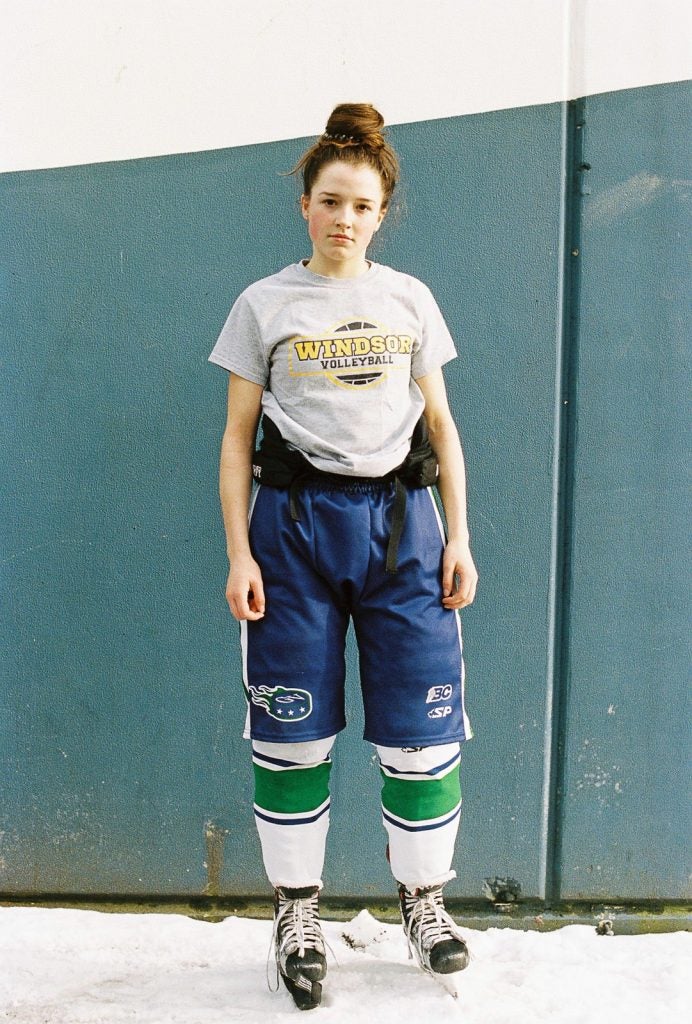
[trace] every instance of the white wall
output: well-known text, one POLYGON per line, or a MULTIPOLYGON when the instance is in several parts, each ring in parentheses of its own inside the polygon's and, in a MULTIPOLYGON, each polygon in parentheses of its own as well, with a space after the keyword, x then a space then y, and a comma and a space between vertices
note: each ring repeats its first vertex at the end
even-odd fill
POLYGON ((346 99, 374 101, 390 124, 555 101, 598 92, 689 78, 692 67, 692 6, 685 0, 350 0, 342 5, 313 0, 3 0, 0 51, 0 170, 38 168, 226 147, 320 133, 331 106, 346 99))

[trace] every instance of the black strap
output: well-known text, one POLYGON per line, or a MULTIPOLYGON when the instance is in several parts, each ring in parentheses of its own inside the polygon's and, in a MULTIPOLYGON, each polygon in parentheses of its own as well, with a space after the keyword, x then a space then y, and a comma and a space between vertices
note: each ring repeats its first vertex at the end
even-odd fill
POLYGON ((398 475, 395 481, 395 497, 393 509, 391 530, 386 555, 386 572, 394 574, 398 572, 398 549, 404 526, 407 501, 407 491, 398 475))

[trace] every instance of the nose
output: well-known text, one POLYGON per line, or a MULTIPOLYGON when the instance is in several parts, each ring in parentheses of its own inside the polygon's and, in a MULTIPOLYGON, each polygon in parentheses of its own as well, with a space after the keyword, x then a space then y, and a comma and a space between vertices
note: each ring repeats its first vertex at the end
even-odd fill
POLYGON ((343 206, 338 210, 337 225, 339 227, 349 227, 352 221, 352 217, 353 217, 351 209, 347 206, 343 206))

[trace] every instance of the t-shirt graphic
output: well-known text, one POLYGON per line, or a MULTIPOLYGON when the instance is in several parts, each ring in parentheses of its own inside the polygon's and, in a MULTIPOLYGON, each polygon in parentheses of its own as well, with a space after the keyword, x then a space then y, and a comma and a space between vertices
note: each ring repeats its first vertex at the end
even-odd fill
POLYGON ((378 386, 390 371, 400 370, 410 373, 410 362, 413 340, 409 334, 394 334, 366 320, 354 320, 312 337, 300 336, 291 339, 288 347, 289 359, 289 373, 291 377, 320 375, 339 386, 349 388, 361 388, 378 386))

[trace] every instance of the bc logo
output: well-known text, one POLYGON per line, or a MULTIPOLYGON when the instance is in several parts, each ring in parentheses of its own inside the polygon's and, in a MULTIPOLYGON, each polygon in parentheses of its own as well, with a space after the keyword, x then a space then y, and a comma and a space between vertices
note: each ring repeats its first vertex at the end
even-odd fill
POLYGON ((426 701, 427 704, 440 702, 441 701, 451 699, 453 688, 451 684, 442 685, 434 686, 429 689, 426 701))
POLYGON ((308 717, 312 711, 312 698, 309 691, 294 688, 288 689, 281 686, 268 687, 264 685, 257 687, 249 685, 248 690, 252 703, 265 709, 270 717, 280 721, 300 721, 308 717))

